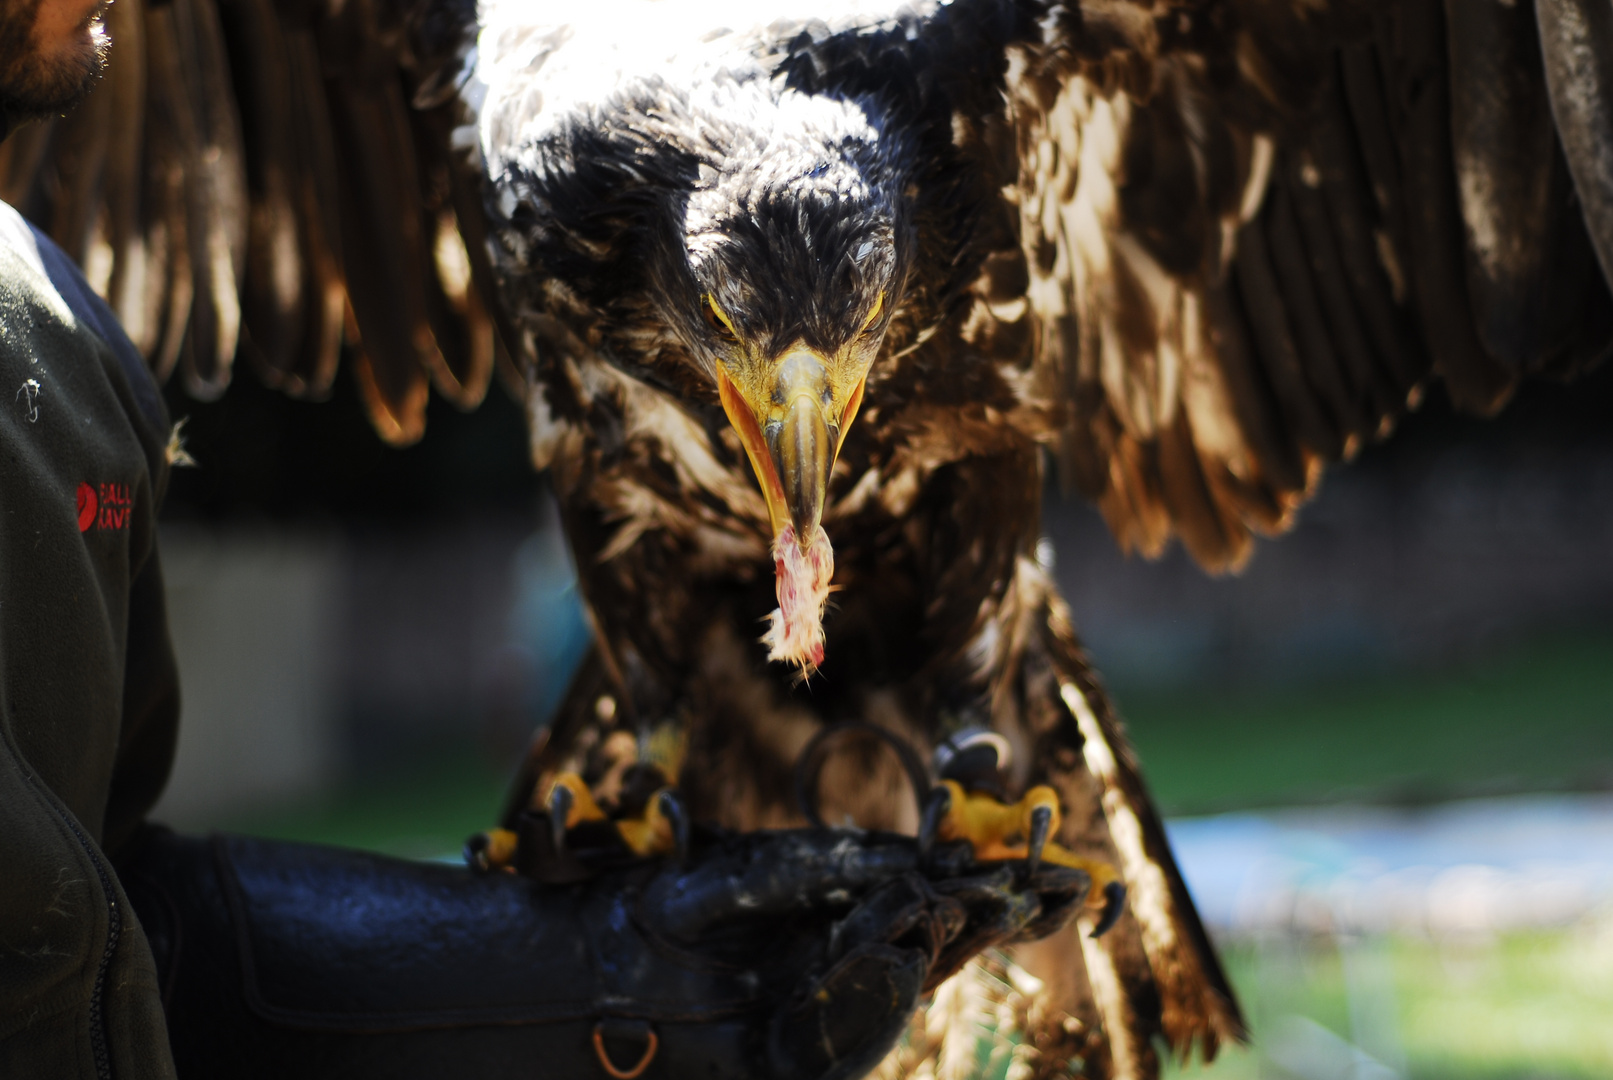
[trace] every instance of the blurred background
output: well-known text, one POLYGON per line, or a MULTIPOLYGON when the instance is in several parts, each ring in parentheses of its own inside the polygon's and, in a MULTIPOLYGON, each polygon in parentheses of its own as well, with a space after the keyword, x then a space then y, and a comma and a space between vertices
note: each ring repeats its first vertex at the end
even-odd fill
MULTIPOLYGON (((1154 564, 1121 557, 1095 512, 1050 490, 1046 541, 1076 618, 1129 723, 1187 876, 1250 1013, 1256 1045, 1228 1052, 1211 1077, 1533 1080, 1613 1076, 1613 367, 1573 386, 1533 385, 1495 422, 1455 417, 1437 390, 1393 439, 1329 475, 1291 536, 1261 546, 1242 575, 1212 580, 1176 550, 1154 564)), ((242 377, 215 403, 169 397, 199 467, 174 472, 161 539, 185 701, 179 760, 157 817, 177 826, 346 844, 414 857, 446 856, 494 819, 516 756, 556 703, 587 639, 545 481, 527 467, 521 410, 498 392, 471 416, 435 401, 423 443, 389 451, 372 435, 346 378, 326 405, 291 402, 242 377)))

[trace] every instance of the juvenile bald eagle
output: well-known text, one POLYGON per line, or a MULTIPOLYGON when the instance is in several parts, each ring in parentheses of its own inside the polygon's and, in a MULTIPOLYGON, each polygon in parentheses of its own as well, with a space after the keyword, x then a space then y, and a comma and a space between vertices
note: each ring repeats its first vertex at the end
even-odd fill
MULTIPOLYGON (((673 770, 697 817, 749 828, 797 821, 790 769, 826 722, 865 720, 929 748, 964 728, 990 728, 1010 746, 1007 785, 1053 784, 1065 805, 1064 844, 1118 866, 1130 892, 1129 913, 1101 940, 1070 931, 1017 955, 1041 986, 1027 1015, 1031 1073, 1154 1076, 1159 1045, 1211 1055, 1244 1024, 1177 870, 1124 735, 1035 550, 1046 464, 1101 509, 1124 548, 1153 556, 1174 536, 1210 571, 1241 566, 1255 534, 1281 532, 1328 464, 1385 435, 1435 380, 1465 410, 1493 413, 1527 374, 1572 375, 1604 356, 1613 327, 1605 274, 1613 265, 1613 18, 1593 0, 1382 6, 1276 0, 992 0, 528 3, 218 0, 118 1, 111 30, 127 35, 99 104, 4 148, 7 182, 89 267, 161 372, 179 362, 193 390, 219 391, 238 335, 270 382, 310 395, 328 387, 343 329, 379 431, 398 443, 420 436, 428 382, 467 406, 482 396, 496 357, 529 408, 535 462, 552 470, 596 636, 594 650, 516 790, 518 805, 541 775, 574 768, 609 797, 629 764, 649 757, 673 770)), ((895 764, 848 748, 825 771, 821 800, 830 819, 913 828, 895 764)), ((946 1056, 946 1023, 918 1027, 889 1070, 946 1056)), ((969 1037, 962 992, 939 998, 969 1037)))

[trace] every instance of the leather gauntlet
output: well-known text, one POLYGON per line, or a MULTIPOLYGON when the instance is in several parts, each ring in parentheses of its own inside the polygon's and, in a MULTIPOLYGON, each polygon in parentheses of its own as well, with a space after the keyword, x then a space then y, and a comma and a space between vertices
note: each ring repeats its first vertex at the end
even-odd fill
POLYGON ((892 1048, 922 995, 982 949, 1051 932, 1080 907, 1090 883, 1085 873, 1064 867, 976 863, 966 844, 937 844, 923 855, 912 838, 846 829, 697 835, 682 858, 642 860, 566 886, 336 849, 239 838, 191 839, 154 829, 119 871, 156 953, 179 1074, 194 1077, 497 1077, 657 1078, 679 1076, 836 1080, 865 1074, 892 1048))

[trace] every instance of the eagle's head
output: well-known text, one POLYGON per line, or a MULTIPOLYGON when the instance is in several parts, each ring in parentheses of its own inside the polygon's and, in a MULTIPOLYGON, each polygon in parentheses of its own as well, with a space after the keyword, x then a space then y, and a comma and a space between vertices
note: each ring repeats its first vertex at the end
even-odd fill
POLYGON ((664 376, 663 362, 690 366, 663 383, 683 390, 688 376, 708 382, 741 440, 769 508, 781 604, 766 639, 773 657, 810 672, 824 657, 821 617, 833 568, 831 547, 821 524, 830 476, 901 298, 915 245, 907 190, 911 148, 865 101, 793 90, 743 35, 719 38, 667 59, 656 33, 636 36, 649 52, 618 55, 616 34, 611 49, 558 48, 573 36, 565 27, 541 34, 521 29, 519 5, 508 5, 516 22, 508 34, 484 28, 476 80, 481 148, 497 198, 492 200, 507 300, 515 311, 543 309, 549 294, 528 293, 527 279, 551 281, 607 326, 612 363, 664 376))
POLYGON ((821 523, 831 471, 862 402, 865 386, 904 284, 912 243, 892 148, 854 103, 802 98, 799 111, 774 103, 769 124, 733 126, 701 168, 699 182, 684 206, 680 273, 666 276, 678 284, 662 290, 662 307, 709 376, 750 460, 770 511, 780 607, 765 638, 772 656, 809 672, 824 658, 821 617, 833 568, 831 545, 821 523))

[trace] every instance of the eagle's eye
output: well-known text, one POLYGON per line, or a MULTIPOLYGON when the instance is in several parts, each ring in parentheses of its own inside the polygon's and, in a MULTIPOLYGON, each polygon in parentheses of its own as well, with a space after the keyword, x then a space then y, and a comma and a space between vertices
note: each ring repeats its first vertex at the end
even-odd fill
POLYGON ((738 336, 728 318, 715 303, 709 293, 702 297, 702 314, 706 322, 720 341, 726 344, 737 344, 738 336))
POLYGON ((858 333, 865 334, 871 330, 883 311, 885 295, 882 291, 876 298, 858 333))

